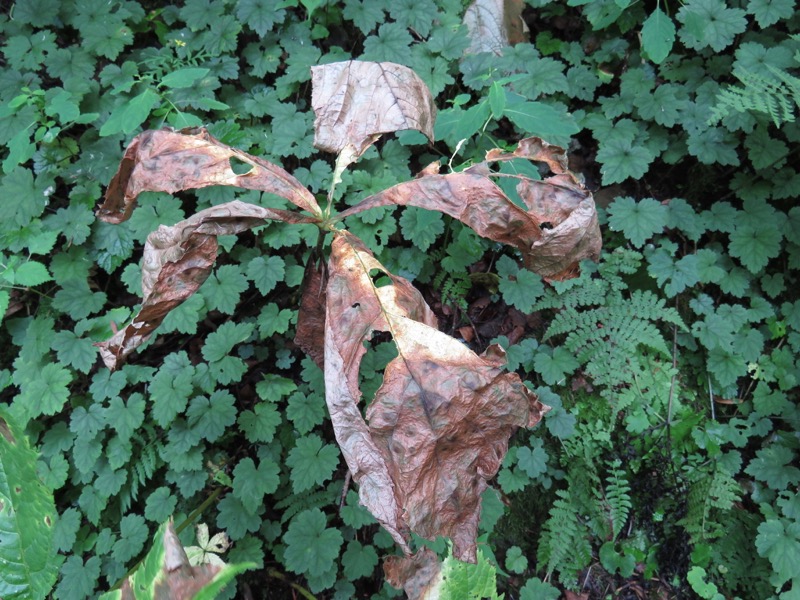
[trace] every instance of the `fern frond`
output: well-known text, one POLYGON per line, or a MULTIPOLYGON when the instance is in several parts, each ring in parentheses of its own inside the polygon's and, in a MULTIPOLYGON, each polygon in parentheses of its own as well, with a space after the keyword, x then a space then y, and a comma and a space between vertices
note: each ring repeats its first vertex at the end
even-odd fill
POLYGON ((752 111, 768 114, 777 127, 795 120, 794 110, 800 105, 800 80, 787 72, 768 65, 771 72, 775 75, 775 79, 744 69, 735 70, 733 74, 742 83, 743 87, 728 87, 719 92, 716 105, 712 109, 712 114, 707 123, 714 125, 733 111, 738 112, 752 111))
POLYGON ((694 477, 687 498, 687 514, 680 522, 695 543, 716 539, 722 535, 722 528, 716 516, 721 512, 729 511, 741 497, 741 488, 731 474, 716 462, 710 470, 697 467, 693 469, 694 477))
POLYGON ((565 309, 604 304, 609 291, 609 286, 606 281, 597 279, 588 279, 581 285, 577 285, 560 294, 554 293, 549 293, 534 305, 533 312, 545 309, 565 309))
POLYGON ((568 490, 557 490, 558 499, 554 502, 540 538, 537 554, 537 559, 540 565, 547 565, 548 575, 558 571, 561 581, 574 581, 578 572, 588 564, 591 558, 591 547, 588 541, 586 528, 579 518, 578 512, 572 501, 568 490))
POLYGON ((309 491, 290 495, 274 505, 277 510, 283 510, 281 517, 281 523, 286 523, 295 515, 305 510, 315 508, 322 508, 329 505, 335 501, 335 492, 329 489, 312 492, 309 491))
POLYGON ((714 564, 723 565, 726 569, 721 573, 726 589, 738 591, 737 597, 745 598, 772 598, 774 590, 769 583, 769 579, 773 572, 770 561, 752 550, 758 527, 764 520, 760 514, 744 510, 732 510, 723 514, 720 520, 720 527, 722 534, 713 546, 712 560, 714 564))
POLYGON ((617 538, 621 532, 628 518, 632 504, 630 493, 631 489, 627 479, 627 473, 621 468, 621 461, 617 459, 609 464, 609 473, 606 480, 605 493, 605 501, 607 505, 608 515, 611 526, 613 539, 617 538))

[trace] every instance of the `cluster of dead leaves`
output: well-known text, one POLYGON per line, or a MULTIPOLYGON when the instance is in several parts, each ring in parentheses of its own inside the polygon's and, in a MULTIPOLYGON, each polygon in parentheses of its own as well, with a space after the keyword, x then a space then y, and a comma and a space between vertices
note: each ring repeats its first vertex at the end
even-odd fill
MULTIPOLYGON (((402 573, 419 573, 418 563, 432 560, 427 553, 411 558, 410 531, 430 540, 442 534, 453 539, 455 557, 474 562, 481 494, 498 470, 514 430, 537 424, 547 409, 515 374, 504 372, 503 350, 493 346, 480 356, 438 329, 435 315, 409 281, 388 272, 356 236, 335 227, 344 217, 377 206, 406 205, 444 212, 473 228, 480 235, 518 248, 526 267, 551 280, 571 277, 581 259, 597 257, 601 245, 593 198, 567 169, 565 151, 536 138, 522 140, 513 153, 495 151, 467 171, 441 175, 431 167, 417 178, 385 190, 328 220, 311 193, 282 168, 225 145, 200 128, 180 131, 145 131, 131 142, 97 215, 115 224, 129 217, 142 191, 174 192, 213 185, 227 185, 270 192, 289 200, 298 210, 273 210, 237 201, 208 208, 173 226, 162 226, 147 238, 142 267, 143 304, 133 321, 100 346, 102 357, 111 370, 148 339, 167 314, 196 291, 212 270, 217 253, 217 236, 237 233, 273 220, 289 223, 315 223, 333 235, 328 265, 308 264, 295 341, 324 369, 327 402, 338 443, 359 490, 360 500, 391 534, 408 559, 393 559, 386 572, 396 584, 406 584, 402 573), (365 343, 378 331, 390 334, 399 354, 386 368, 383 384, 362 417, 358 376, 365 343), (546 163, 554 175, 540 182, 521 178, 517 188, 526 208, 518 207, 492 182, 489 162, 523 158, 546 163), (376 288, 369 273, 379 270, 392 284, 376 288), (247 173, 235 174, 231 159, 251 165, 247 173)), ((429 91, 411 70, 395 64, 348 61, 313 68, 316 146, 339 154, 337 172, 356 160, 382 133, 415 128, 432 140, 435 111, 429 91)))

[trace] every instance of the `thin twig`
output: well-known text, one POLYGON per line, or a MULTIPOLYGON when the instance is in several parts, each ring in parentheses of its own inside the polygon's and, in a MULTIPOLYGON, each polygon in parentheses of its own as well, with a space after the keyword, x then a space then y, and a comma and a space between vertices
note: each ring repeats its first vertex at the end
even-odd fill
POLYGON ((674 371, 671 380, 669 392, 668 407, 668 413, 667 424, 671 425, 673 403, 675 382, 677 377, 677 328, 674 324, 673 329, 673 349, 672 364, 674 371))

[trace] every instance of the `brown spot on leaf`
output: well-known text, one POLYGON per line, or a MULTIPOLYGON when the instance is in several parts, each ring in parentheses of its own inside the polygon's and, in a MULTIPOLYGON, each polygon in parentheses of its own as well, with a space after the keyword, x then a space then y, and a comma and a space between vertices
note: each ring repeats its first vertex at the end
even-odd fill
POLYGON ((8 442, 13 445, 16 445, 16 440, 9 428, 7 421, 0 417, 0 433, 6 440, 8 442))

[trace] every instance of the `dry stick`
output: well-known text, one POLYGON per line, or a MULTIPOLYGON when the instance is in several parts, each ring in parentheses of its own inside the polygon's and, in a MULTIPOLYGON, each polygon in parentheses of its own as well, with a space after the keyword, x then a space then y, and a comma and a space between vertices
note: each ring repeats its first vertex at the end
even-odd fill
POLYGON ((343 485, 339 506, 340 512, 345 503, 346 497, 351 481, 352 476, 350 470, 348 469, 346 474, 345 481, 343 485))

